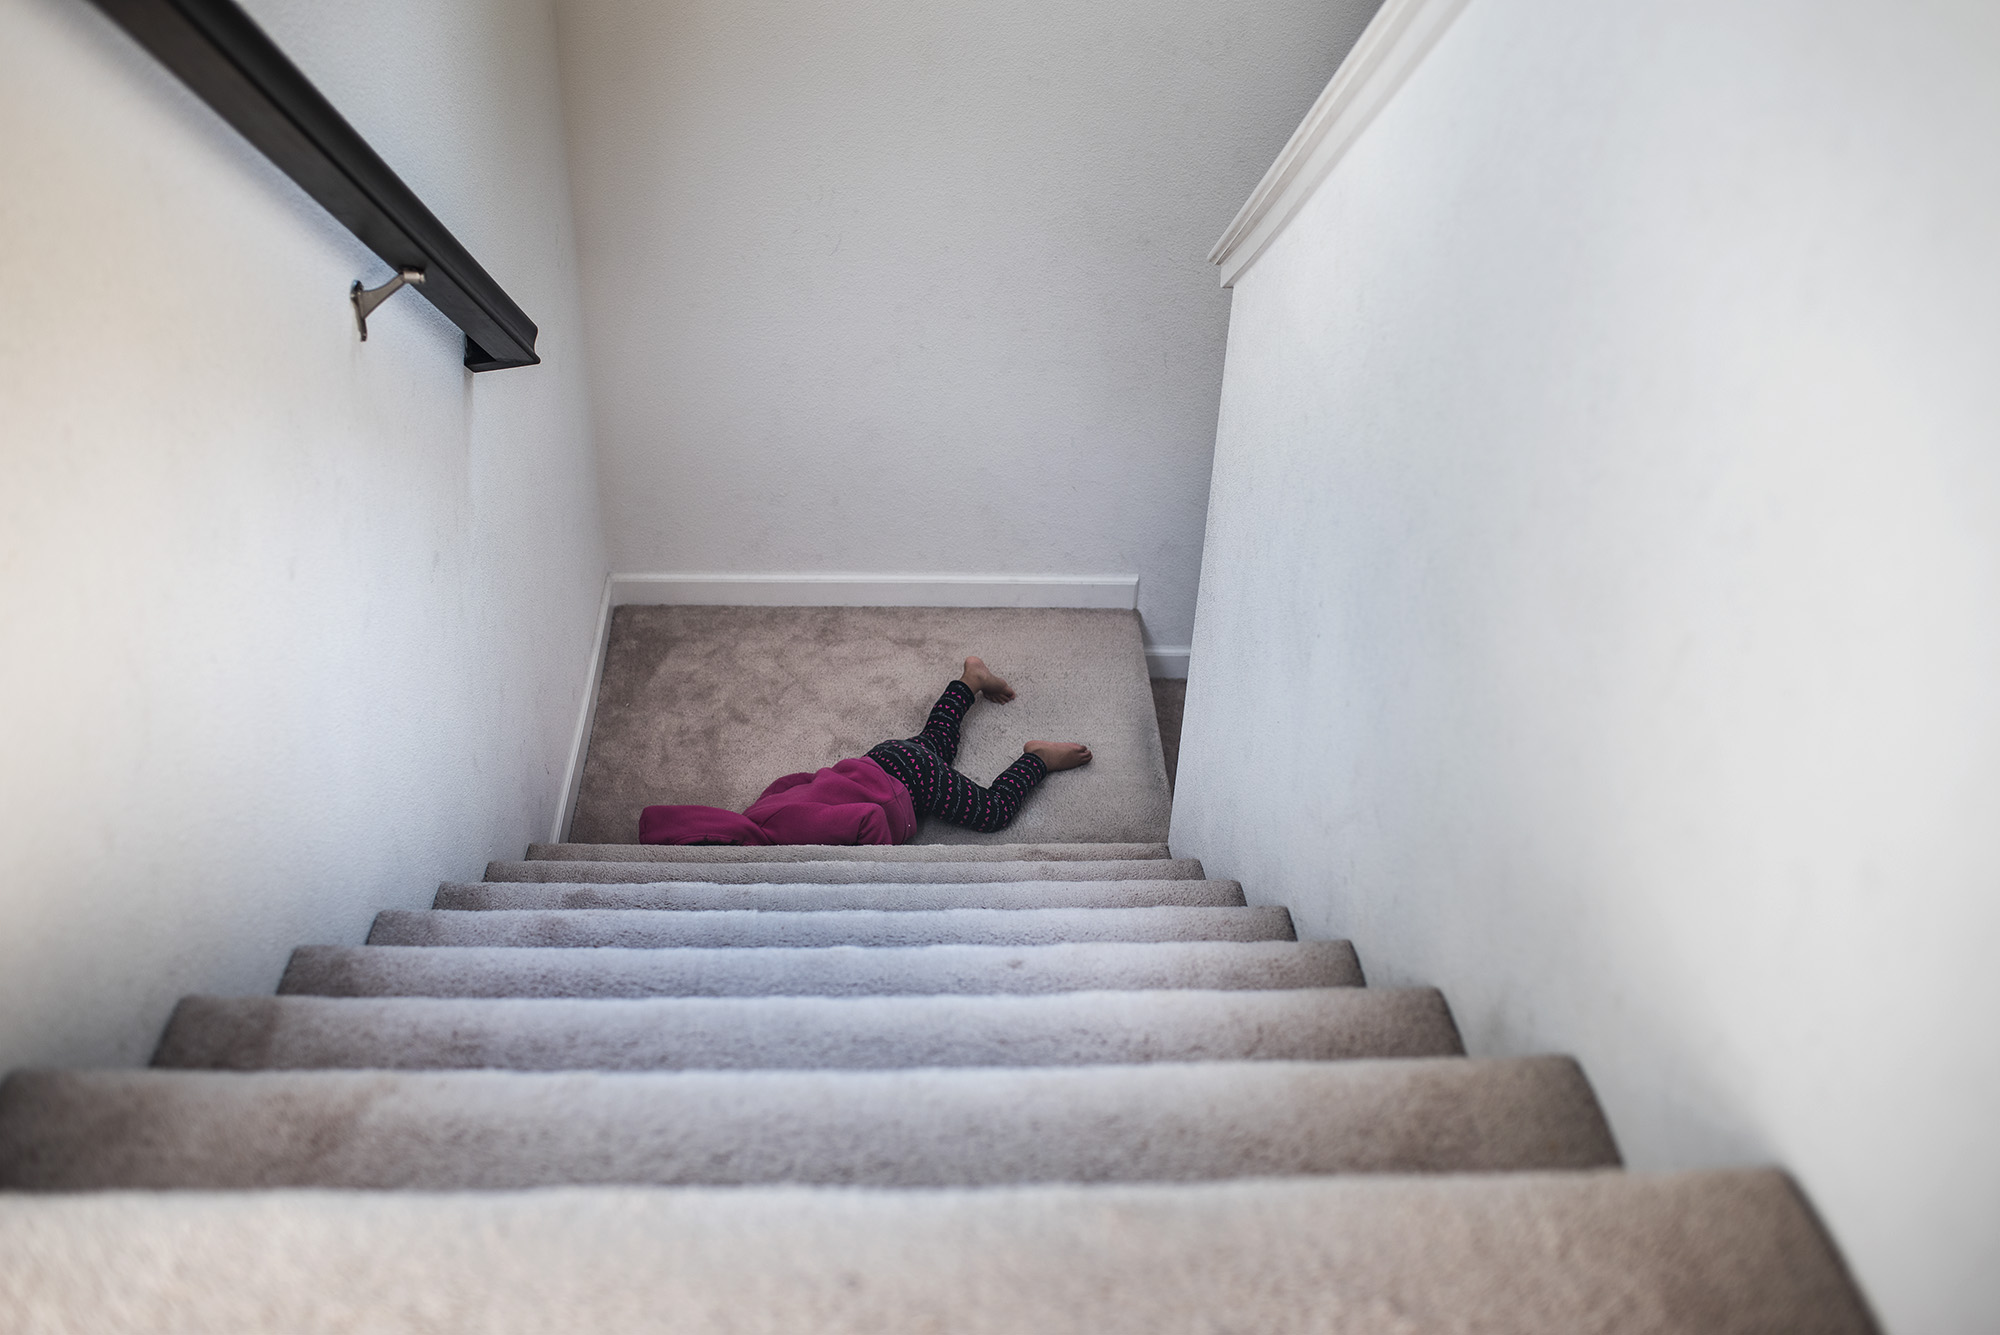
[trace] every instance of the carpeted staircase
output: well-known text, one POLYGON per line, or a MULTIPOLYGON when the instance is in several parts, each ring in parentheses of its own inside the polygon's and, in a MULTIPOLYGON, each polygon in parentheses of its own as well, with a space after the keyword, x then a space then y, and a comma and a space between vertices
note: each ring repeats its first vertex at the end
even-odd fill
POLYGON ((1776 1171, 1627 1174, 1583 1073, 1566 1057, 1468 1060, 1442 995, 1428 988, 1369 989, 1346 942, 1295 942, 1289 918, 1156 844, 721 850, 549 844, 440 893, 431 913, 383 912, 365 946, 298 949, 275 997, 184 999, 147 1071, 18 1071, 1 1089, 0 1330, 19 1331, 974 1332, 1861 1332, 1873 1327, 1838 1259, 1790 1183, 1776 1171))

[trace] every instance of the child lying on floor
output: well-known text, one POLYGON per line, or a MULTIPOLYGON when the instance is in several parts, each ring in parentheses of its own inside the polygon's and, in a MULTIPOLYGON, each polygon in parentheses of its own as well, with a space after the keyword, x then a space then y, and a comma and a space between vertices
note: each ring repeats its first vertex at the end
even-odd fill
POLYGON ((978 694, 997 704, 1013 699, 1016 692, 977 657, 966 658, 962 677, 948 684, 932 708, 926 726, 917 737, 881 742, 863 757, 847 759, 813 773, 790 774, 774 781, 744 813, 697 805, 648 805, 641 814, 641 842, 663 844, 901 844, 913 837, 920 813, 983 833, 1007 827, 1029 793, 1048 773, 1082 766, 1092 759, 1088 746, 1071 742, 1028 741, 1022 755, 985 788, 953 770, 961 721, 978 694))

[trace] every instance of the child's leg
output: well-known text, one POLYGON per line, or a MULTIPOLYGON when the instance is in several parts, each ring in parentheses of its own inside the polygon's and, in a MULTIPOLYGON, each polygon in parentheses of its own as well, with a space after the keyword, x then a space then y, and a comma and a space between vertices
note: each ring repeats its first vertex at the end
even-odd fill
MULTIPOLYGON (((909 789, 917 812, 980 832, 992 832, 1005 828, 1015 816, 1029 791, 1050 773, 1050 761, 1032 752, 1037 743, 998 776, 990 787, 981 787, 951 767, 960 743, 960 725, 978 690, 1000 703, 1014 698, 1014 690, 976 658, 966 659, 966 676, 949 683, 934 705, 924 728, 917 737, 881 743, 868 755, 909 789)), ((1087 750, 1083 750, 1083 760, 1068 760, 1051 752, 1056 767, 1067 768, 1088 759, 1087 750)))
POLYGON ((911 794, 916 812, 981 832, 992 832, 1004 828, 1014 818, 1029 791, 1048 774, 1048 767, 1040 757, 1026 753, 998 776, 990 787, 981 787, 946 764, 936 752, 916 738, 882 743, 868 753, 883 769, 903 783, 911 794))
POLYGON ((981 787, 956 771, 946 767, 937 809, 931 813, 948 822, 979 832, 994 832, 1006 827, 1017 814, 1027 795, 1049 772, 1046 764, 1036 755, 1024 754, 997 776, 990 787, 981 787))
POLYGON ((945 689, 933 706, 924 728, 918 736, 909 740, 927 748, 948 765, 954 760, 959 745, 961 721, 974 700, 973 691, 961 680, 953 680, 945 689))

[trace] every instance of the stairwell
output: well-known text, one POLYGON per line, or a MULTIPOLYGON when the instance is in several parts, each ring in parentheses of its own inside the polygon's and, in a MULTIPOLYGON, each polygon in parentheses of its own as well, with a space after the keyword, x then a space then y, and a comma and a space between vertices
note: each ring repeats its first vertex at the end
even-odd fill
POLYGON ((433 911, 381 913, 365 946, 300 948, 273 997, 188 997, 176 1008, 148 1071, 17 1071, 0 1088, 0 1184, 19 1193, 0 1214, 0 1325, 9 1330, 1136 1332, 1185 1331, 1861 1331, 1873 1328, 1838 1259, 1787 1178, 1775 1171, 1628 1174, 1582 1071, 1568 1058, 1467 1059, 1444 997, 1429 988, 1369 988, 1347 942, 1296 940, 1285 909, 1247 905, 1241 888, 1154 844, 766 850, 539 844, 474 884, 442 886, 433 911))

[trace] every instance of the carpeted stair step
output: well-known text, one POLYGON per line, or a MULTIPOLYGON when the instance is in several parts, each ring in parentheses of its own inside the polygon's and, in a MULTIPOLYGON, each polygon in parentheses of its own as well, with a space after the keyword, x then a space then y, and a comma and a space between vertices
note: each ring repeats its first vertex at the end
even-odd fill
POLYGON ((1205 879, 1201 863, 1194 859, 1119 859, 1092 861, 955 861, 681 862, 673 864, 576 861, 491 861, 482 879, 488 882, 565 882, 591 884, 701 881, 728 884, 785 883, 851 884, 919 883, 987 883, 1003 881, 1205 879))
POLYGON ((954 862, 1021 861, 1087 861, 1171 858, 1166 843, 995 844, 961 845, 920 844, 843 846, 839 845, 788 845, 754 846, 539 843, 528 845, 528 861, 686 862, 742 862, 775 863, 823 861, 954 862))
POLYGON ((860 909, 899 911, 965 908, 1022 909, 1073 907, 1239 906, 1246 902, 1239 882, 1224 880, 1091 881, 1056 880, 948 883, 726 885, 703 882, 656 882, 644 884, 446 883, 439 890, 432 907, 444 910, 587 909, 684 910, 739 909, 798 911, 860 909))
POLYGON ((566 838, 583 843, 636 841, 643 806, 686 801, 742 810, 779 776, 864 753, 884 738, 909 736, 923 726, 931 703, 968 652, 978 652, 1008 676, 1019 695, 1004 706, 978 702, 970 711, 954 764, 983 783, 1019 758, 1024 737, 1083 737, 1097 750, 1091 766, 1039 785, 1007 830, 983 835, 926 818, 916 838, 923 846, 1165 841, 1171 800, 1137 612, 1117 609, 623 607, 611 613, 594 713, 566 838))
POLYGON ((1184 1184, 862 1191, 830 1188, 578 1188, 509 1193, 324 1192, 19 1194, 0 1200, 0 1305, 24 1332, 284 1331, 296 1335, 477 1330, 492 1335, 609 1331, 713 1335, 931 1335, 1159 1335, 1163 1332, 1383 1335, 1452 1331, 1505 1335, 1867 1335, 1876 1330, 1841 1262, 1789 1180, 1774 1170, 1653 1175, 1618 1172, 1319 1177, 1184 1184))
POLYGON ((1464 1172, 1614 1167, 1620 1159, 1590 1088, 1573 1060, 1554 1057, 1486 1061, 1460 1059, 917 1071, 627 1073, 42 1071, 16 1073, 0 1086, 0 1188, 39 1190, 316 1187, 447 1190, 594 1184, 717 1185, 799 1182, 893 1187, 1202 1179, 1349 1172, 1464 1172))
POLYGON ((630 999, 486 999, 263 997, 186 997, 175 1007, 154 1059, 155 1066, 235 1070, 328 1068, 579 1070, 814 1068, 841 1069, 990 1065, 1025 1066, 1232 1060, 1336 1060, 1345 1058, 1462 1055, 1462 1045, 1442 995, 1433 989, 1334 988, 1260 992, 1163 991, 1066 993, 1045 996, 795 997, 630 999))
POLYGON ((1037 994, 1087 990, 1273 990, 1363 985, 1364 978, 1351 944, 1344 941, 1203 942, 1149 943, 1097 942, 1024 947, 963 945, 726 949, 681 948, 377 947, 310 946, 295 950, 278 989, 280 994, 342 996, 588 997, 942 994, 1037 994))
POLYGON ((624 910, 386 910, 376 915, 368 944, 417 946, 656 947, 689 946, 708 947, 969 944, 1025 946, 1077 941, 1292 940, 1295 934, 1288 911, 1281 907, 1156 907, 1148 908, 881 910, 834 910, 802 912, 731 910, 649 913, 624 910))

